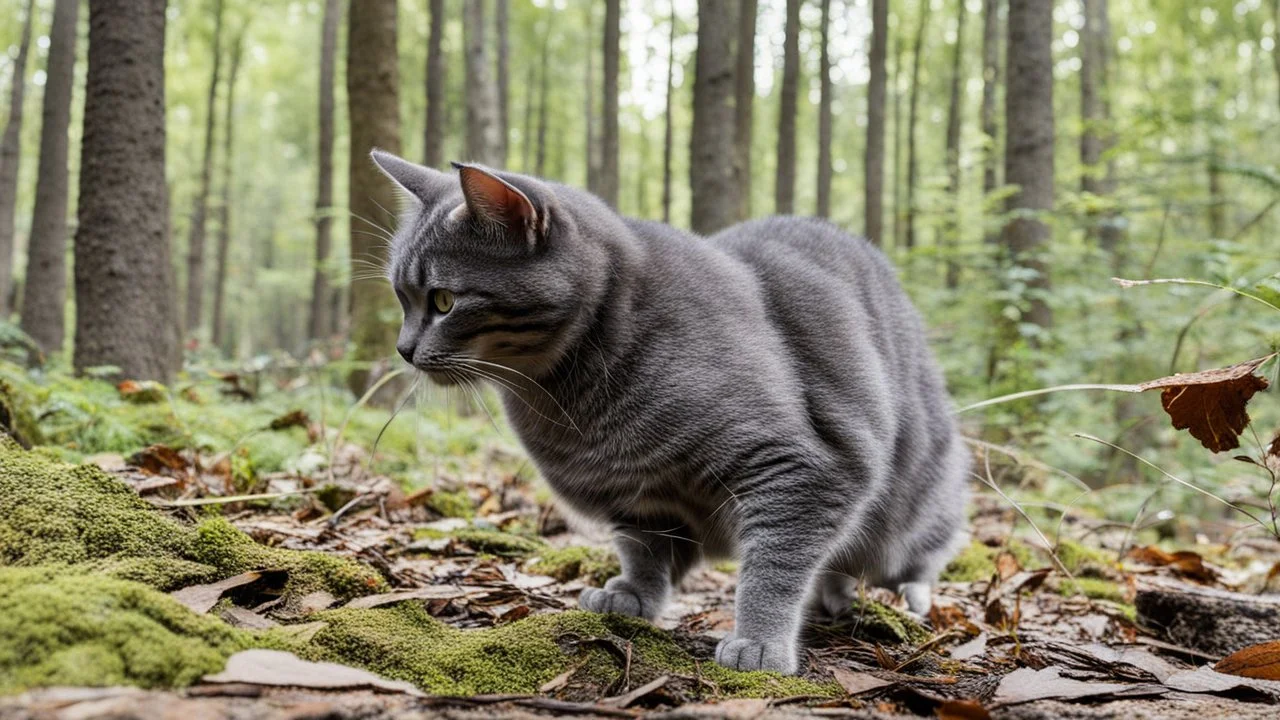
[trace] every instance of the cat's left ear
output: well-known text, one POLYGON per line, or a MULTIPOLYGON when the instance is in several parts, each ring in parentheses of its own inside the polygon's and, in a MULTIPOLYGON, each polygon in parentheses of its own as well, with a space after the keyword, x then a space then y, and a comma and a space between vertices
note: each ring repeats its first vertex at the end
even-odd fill
POLYGON ((444 172, 410 162, 393 154, 375 148, 371 153, 371 158, 381 171, 399 187, 407 198, 421 205, 430 203, 440 194, 449 190, 450 175, 444 172))
POLYGON ((479 221, 499 228, 511 236, 523 238, 532 246, 542 237, 545 226, 545 210, 541 213, 527 193, 483 167, 454 161, 453 165, 459 172, 459 178, 468 210, 479 221))

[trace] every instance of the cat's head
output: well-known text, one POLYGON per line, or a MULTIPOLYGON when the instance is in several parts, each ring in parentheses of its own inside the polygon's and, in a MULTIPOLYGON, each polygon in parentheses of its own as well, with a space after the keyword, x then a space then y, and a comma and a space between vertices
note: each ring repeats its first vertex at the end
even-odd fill
POLYGON ((372 159, 405 194, 405 208, 390 251, 388 278, 405 314, 396 347, 402 358, 440 384, 453 384, 465 377, 520 383, 520 375, 536 377, 553 369, 580 334, 603 285, 607 260, 602 247, 586 238, 571 214, 561 205, 554 186, 534 178, 455 162, 456 173, 437 171, 375 149, 372 159))

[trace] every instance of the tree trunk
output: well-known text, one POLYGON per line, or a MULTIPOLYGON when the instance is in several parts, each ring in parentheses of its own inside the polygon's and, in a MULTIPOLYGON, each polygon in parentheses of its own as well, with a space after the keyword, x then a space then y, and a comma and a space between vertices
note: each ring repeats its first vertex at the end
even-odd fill
MULTIPOLYGON (((1082 191, 1106 198, 1114 191, 1114 163, 1104 158, 1113 141, 1111 128, 1110 73, 1111 34, 1110 30, 1108 0, 1084 0, 1084 25, 1081 32, 1081 77, 1083 133, 1081 137, 1082 191)), ((1091 216, 1090 234, 1098 239, 1100 247, 1112 257, 1113 270, 1119 272, 1121 225, 1115 212, 1108 210, 1091 216)))
POLYGON ((1044 221, 1032 214, 1052 210, 1054 202, 1054 144, 1052 33, 1052 5, 1041 0, 1009 0, 1006 99, 1006 126, 1007 147, 1005 162, 1005 181, 1019 188, 1008 200, 1008 211, 1028 211, 1006 223, 1002 236, 1014 262, 1032 272, 1033 276, 1027 283, 1031 296, 1021 319, 1046 329, 1052 325, 1052 313, 1043 296, 1050 289, 1049 269, 1042 256, 1050 239, 1050 229, 1044 221))
POLYGON ((619 182, 619 136, 618 111, 620 32, 621 0, 607 0, 603 32, 603 107, 601 173, 599 180, 601 197, 612 207, 618 208, 619 182))
POLYGON ((467 159, 494 167, 500 167, 502 162, 500 141, 498 137, 497 94, 490 72, 486 45, 484 12, 486 0, 472 0, 464 3, 463 26, 466 49, 466 113, 467 117, 466 144, 467 159))
POLYGON ((675 43, 678 19, 674 1, 671 5, 668 52, 668 61, 666 85, 664 123, 663 172, 662 207, 663 223, 671 223, 672 182, 673 136, 674 87, 675 43))
POLYGON ((953 204, 946 230, 947 241, 945 286, 953 291, 958 285, 960 267, 956 255, 958 251, 960 227, 959 217, 960 205, 960 148, 962 105, 961 91, 963 75, 963 51, 966 20, 968 13, 964 0, 957 0, 957 35, 952 57, 952 70, 945 149, 948 178, 948 190, 953 204))
POLYGON ((424 153, 424 163, 429 167, 439 168, 444 163, 443 150, 446 118, 445 95, 447 79, 446 58, 443 52, 443 40, 446 15, 445 0, 430 0, 430 32, 428 41, 426 75, 426 93, 427 99, 424 153))
POLYGON ((787 0, 784 47, 784 64, 780 100, 778 131, 777 164, 775 186, 775 211, 779 214, 791 214, 794 210, 794 201, 796 166, 796 134, 800 65, 799 42, 800 10, 803 0, 787 0))
POLYGON ((538 80, 537 73, 540 65, 529 61, 528 65, 526 82, 524 86, 524 114, 521 138, 521 172, 528 174, 532 173, 535 105, 538 89, 538 80))
MULTIPOLYGON (((318 144, 318 178, 315 213, 316 247, 309 320, 309 336, 313 339, 322 339, 332 332, 335 318, 330 317, 332 300, 329 279, 329 263, 333 214, 333 162, 335 123, 335 84, 338 31, 342 14, 341 0, 326 0, 322 22, 318 114, 319 137, 318 144)), ((432 112, 439 112, 438 104, 428 102, 427 153, 432 152, 432 112)), ((439 131, 435 137, 434 152, 439 153, 439 131)), ((434 13, 432 43, 436 38, 434 13)), ((427 91, 430 98, 430 72, 427 91)))
POLYGON ((732 54, 733 24, 726 19, 733 17, 731 0, 700 0, 696 55, 690 165, 690 183, 692 195, 691 227, 695 233, 709 235, 735 222, 738 215, 738 197, 735 187, 735 157, 733 133, 729 131, 733 126, 734 59, 732 54))
POLYGON ((550 77, 549 58, 550 38, 552 30, 551 22, 548 22, 542 44, 540 64, 540 80, 536 159, 535 164, 535 174, 540 177, 545 177, 546 171, 546 155, 550 77))
POLYGON ((894 36, 893 119, 894 123, 893 154, 893 206, 894 210, 893 243, 894 247, 901 247, 904 239, 904 226, 905 214, 902 201, 903 177, 902 167, 903 137, 901 72, 903 56, 903 40, 901 30, 894 36))
MULTIPOLYGON (((989 196, 998 186, 997 169, 998 153, 997 97, 1000 81, 999 0, 983 0, 983 82, 980 126, 986 138, 983 163, 983 185, 984 197, 989 196)), ((999 241, 998 233, 988 230, 985 238, 991 244, 999 241)))
POLYGON ((59 352, 63 348, 67 277, 66 258, 68 192, 68 132, 70 124, 76 53, 79 0, 56 0, 52 24, 43 105, 38 175, 22 307, 21 328, 47 352, 59 352))
POLYGON ((222 165, 222 194, 219 206, 219 230, 216 257, 212 322, 212 345, 230 353, 226 346, 225 308, 226 278, 229 248, 231 239, 231 214, 234 146, 234 94, 242 58, 244 38, 247 31, 247 21, 237 34, 232 44, 224 110, 224 137, 222 165))
POLYGON ((594 25, 594 1, 586 2, 588 32, 586 53, 587 57, 585 103, 585 140, 586 184, 589 191, 598 195, 600 190, 600 154, 596 126, 595 91, 595 53, 591 30, 594 25))
POLYGON ((1138 619, 1144 627, 1152 628, 1165 641, 1213 655, 1224 656, 1249 646, 1280 637, 1280 596, 1239 593, 1153 576, 1138 578, 1134 602, 1138 619))
POLYGON ((907 164, 905 233, 904 242, 907 249, 914 248, 916 243, 915 229, 916 211, 915 201, 918 177, 917 131, 917 122, 920 91, 920 74, 924 40, 931 6, 930 2, 921 2, 920 13, 914 42, 907 126, 907 164))
POLYGON ((826 218, 830 216, 830 195, 832 176, 832 83, 830 77, 831 65, 829 49, 830 0, 821 0, 820 57, 820 87, 817 192, 816 215, 826 218))
POLYGON ((179 352, 167 226, 167 191, 165 183, 165 103, 164 92, 165 0, 91 0, 77 229, 74 262, 76 313, 74 365, 78 371, 101 366, 117 366, 123 378, 167 381, 179 352))
POLYGON ((209 194, 211 189, 217 92, 221 68, 221 37, 223 22, 223 0, 215 0, 214 10, 213 63, 207 96, 203 157, 200 184, 194 203, 188 241, 187 285, 186 294, 185 331, 189 337, 198 336, 201 324, 204 292, 204 251, 209 194))
POLYGON ((752 150, 754 103, 755 95, 754 70, 755 38, 758 13, 758 0, 741 0, 739 8, 735 79, 735 119, 734 134, 737 151, 737 188, 740 200, 739 217, 744 220, 751 217, 752 191, 752 150))
POLYGON ((21 130, 25 93, 26 69, 34 11, 34 0, 28 0, 18 53, 13 66, 9 112, 9 117, 3 134, 0 138, 0 320, 6 320, 12 310, 12 278, 15 249, 15 227, 14 223, 20 155, 21 130))
POLYGON ((868 116, 864 169, 864 193, 865 236, 876 245, 884 245, 883 211, 885 143, 885 115, 887 72, 886 63, 888 32, 888 0, 872 0, 872 32, 869 57, 868 116))
POLYGON ((495 154, 500 167, 506 167, 508 160, 508 147, 510 134, 509 115, 509 18, 510 0, 495 0, 495 30, 497 35, 496 68, 497 84, 496 88, 497 108, 497 130, 498 148, 495 154))
POLYGON ((1226 204, 1220 167, 1222 161, 1221 144, 1217 134, 1218 128, 1210 127, 1208 131, 1210 136, 1207 169, 1209 198, 1208 213, 1209 234, 1212 239, 1226 239, 1226 204))
MULTIPOLYGON (((368 157, 374 147, 398 154, 401 146, 399 117, 396 0, 351 0, 348 18, 347 87, 350 130, 349 207, 352 215, 350 242, 351 261, 353 268, 369 262, 380 268, 387 262, 387 249, 382 234, 388 230, 387 224, 394 221, 383 209, 396 207, 397 193, 368 157)), ((394 347, 397 332, 396 305, 383 281, 358 272, 350 285, 350 333, 355 346, 355 361, 377 362, 386 360, 394 347)), ((369 379, 368 371, 357 371, 349 377, 349 387, 358 394, 364 391, 369 379)), ((468 76, 476 74, 474 39, 477 24, 469 23, 468 76)), ((467 16, 475 20, 473 8, 482 3, 467 3, 467 16)), ((484 76, 482 41, 479 56, 479 76, 484 76)), ((468 109, 470 114, 473 93, 468 93, 468 109)), ((468 137, 472 139, 473 123, 469 122, 468 137)), ((482 146, 492 152, 494 145, 489 143, 482 146)), ((478 129, 494 127, 492 121, 478 129)))

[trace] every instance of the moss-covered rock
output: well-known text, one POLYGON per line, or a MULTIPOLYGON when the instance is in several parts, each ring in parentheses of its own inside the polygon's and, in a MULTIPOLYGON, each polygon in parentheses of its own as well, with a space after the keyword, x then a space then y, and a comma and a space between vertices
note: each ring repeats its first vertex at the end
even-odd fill
POLYGON ((148 687, 180 687, 190 684, 204 674, 220 670, 229 654, 253 644, 270 644, 266 638, 256 638, 233 628, 213 617, 197 615, 167 595, 139 583, 99 575, 68 572, 54 565, 34 568, 0 568, 0 695, 39 686, 61 685, 104 686, 127 684, 148 687))
POLYGON ((551 576, 562 583, 581 578, 590 585, 601 586, 610 578, 619 574, 621 570, 619 561, 615 554, 603 548, 582 546, 573 546, 564 548, 544 550, 525 567, 529 572, 551 576))
POLYGON ((23 447, 29 448, 42 442, 42 434, 29 406, 30 400, 8 380, 0 376, 0 435, 7 435, 23 447))
POLYGON ((1064 579, 1059 585, 1059 592, 1066 597, 1082 594, 1089 598, 1094 599, 1106 600, 1122 604, 1127 604, 1123 587, 1118 583, 1103 579, 1088 577, 1078 577, 1074 580, 1064 579))
POLYGON ((471 520, 475 515, 475 508, 468 493, 464 490, 451 492, 441 491, 433 492, 426 501, 427 507, 443 517, 461 518, 471 520))
POLYGON ((920 644, 929 639, 930 633, 919 622, 899 610, 868 598, 855 598, 850 616, 843 625, 849 627, 857 637, 874 642, 885 642, 897 644, 920 644))
POLYGON ((1022 568, 1029 569, 1037 565, 1037 557, 1033 549, 1024 543, 1015 539, 1011 539, 1003 546, 991 547, 974 540, 959 552, 951 561, 940 575, 941 580, 949 582, 973 582, 989 580, 996 571, 995 560, 1003 551, 1012 554, 1022 568))
POLYGON ((424 540, 437 540, 449 538, 462 543, 480 553, 516 558, 525 558, 546 551, 549 546, 540 539, 528 537, 493 529, 466 527, 447 532, 428 528, 418 530, 415 534, 415 539, 424 540))

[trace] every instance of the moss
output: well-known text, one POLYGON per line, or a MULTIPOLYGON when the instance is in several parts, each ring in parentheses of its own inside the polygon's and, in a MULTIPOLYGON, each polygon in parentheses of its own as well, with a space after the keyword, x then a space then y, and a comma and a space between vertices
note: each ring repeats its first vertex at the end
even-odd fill
POLYGON ((595 697, 623 673, 623 661, 607 649, 611 645, 623 653, 626 642, 632 643, 631 678, 633 686, 663 674, 700 675, 724 693, 738 695, 834 695, 835 687, 769 673, 740 673, 708 663, 699 664, 663 631, 639 620, 574 611, 531 617, 511 624, 483 630, 457 630, 434 619, 419 605, 405 602, 396 606, 371 610, 332 610, 314 616, 328 624, 314 636, 306 653, 313 658, 356 664, 390 678, 410 681, 432 694, 531 693, 573 665, 586 662, 574 677, 594 685, 585 695, 595 697))
POLYGON ((849 623, 858 637, 877 642, 889 642, 897 644, 920 644, 929 639, 930 633, 918 622, 903 612, 879 602, 865 598, 855 598, 852 607, 852 617, 849 623))
POLYGON ((1117 583, 1103 579, 1084 577, 1078 577, 1074 580, 1063 580, 1059 585, 1059 591, 1063 596, 1070 597, 1078 594, 1082 594, 1092 599, 1107 600, 1126 605, 1125 590, 1117 583))
POLYGON ((219 671, 230 653, 266 641, 234 629, 215 618, 195 614, 165 594, 142 584, 103 576, 62 572, 52 567, 33 568, 0 568, 0 674, 0 693, 14 693, 31 687, 57 685, 100 686, 127 684, 145 687, 181 687, 192 683, 206 673, 219 671))
POLYGON ((546 551, 548 547, 543 541, 497 530, 468 527, 449 532, 423 528, 415 532, 415 539, 434 539, 451 538, 468 546, 478 552, 507 557, 524 558, 546 551))
POLYGON ((475 516, 475 509, 470 497, 466 491, 445 492, 437 491, 431 494, 426 503, 429 508, 443 517, 449 517, 471 519, 475 516))
POLYGON ((202 582, 251 569, 274 568, 289 570, 290 579, 285 591, 290 597, 322 588, 343 599, 385 589, 385 583, 375 571, 350 560, 322 553, 294 551, 261 546, 222 518, 209 519, 192 528, 165 517, 121 483, 94 466, 68 466, 16 447, 11 441, 0 439, 0 565, 29 566, 50 564, 89 565, 106 574, 140 581, 165 590, 196 582, 202 582))
POLYGON ((973 582, 989 580, 996 570, 995 561, 1002 551, 1011 553, 1023 569, 1033 568, 1038 564, 1037 555, 1031 547, 1020 541, 1011 538, 1003 547, 989 547, 977 541, 973 541, 959 552, 951 561, 940 575, 941 580, 949 582, 973 582))
POLYGON ((20 446, 29 447, 43 443, 43 438, 40 429, 30 409, 30 399, 10 382, 0 376, 0 434, 9 434, 20 446))
POLYGON ((1064 539, 1059 542, 1056 549, 1056 554, 1059 560, 1068 570, 1074 574, 1086 569, 1091 566, 1098 568, 1106 567, 1112 564, 1113 558, 1101 550, 1089 547, 1073 541, 1064 539))
POLYGON ((608 579, 619 574, 621 570, 618 558, 611 552, 602 548, 582 546, 574 546, 559 549, 545 550, 532 560, 526 568, 530 572, 550 576, 563 583, 582 577, 589 585, 602 586, 608 579))

